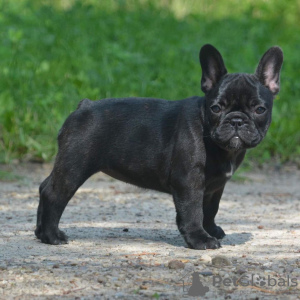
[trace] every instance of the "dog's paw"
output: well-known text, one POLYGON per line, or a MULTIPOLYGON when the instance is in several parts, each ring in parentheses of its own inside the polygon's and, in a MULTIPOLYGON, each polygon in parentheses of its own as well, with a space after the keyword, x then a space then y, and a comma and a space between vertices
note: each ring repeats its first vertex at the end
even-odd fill
POLYGON ((224 238, 226 234, 225 233, 221 227, 216 225, 215 226, 206 228, 204 226, 204 228, 209 235, 218 239, 220 239, 224 238))
POLYGON ((221 247, 221 245, 219 241, 216 238, 212 237, 207 237, 205 241, 201 240, 194 243, 194 245, 193 249, 203 250, 210 249, 217 249, 221 247))
POLYGON ((221 245, 219 241, 214 237, 206 236, 202 234, 201 234, 197 236, 197 232, 196 234, 195 232, 186 236, 185 235, 185 239, 189 247, 189 248, 194 249, 200 250, 213 249, 217 249, 221 247, 221 245))
POLYGON ((38 239, 41 239, 41 235, 42 229, 41 231, 41 226, 37 226, 37 228, 35 230, 35 234, 38 239))
POLYGON ((40 239, 42 243, 50 244, 52 245, 56 245, 67 244, 68 242, 68 238, 66 234, 62 231, 58 229, 56 230, 42 232, 42 230, 38 228, 35 231, 36 236, 40 239))

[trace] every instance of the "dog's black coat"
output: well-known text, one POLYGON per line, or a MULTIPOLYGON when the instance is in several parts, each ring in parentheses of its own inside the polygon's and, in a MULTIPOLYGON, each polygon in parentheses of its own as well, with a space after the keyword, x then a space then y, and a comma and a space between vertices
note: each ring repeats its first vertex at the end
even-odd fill
POLYGON ((254 75, 244 74, 228 74, 220 54, 212 45, 205 45, 200 52, 200 61, 202 68, 202 77, 201 84, 205 97, 193 97, 178 101, 143 98, 106 99, 94 102, 87 99, 81 101, 76 111, 68 117, 58 135, 59 149, 53 170, 50 175, 40 186, 40 201, 37 220, 36 236, 44 243, 55 244, 67 243, 67 239, 63 232, 58 229, 58 223, 67 204, 76 191, 92 174, 101 171, 113 177, 138 186, 173 194, 176 210, 178 227, 189 247, 196 249, 216 248, 220 247, 219 239, 223 238, 225 233, 214 221, 225 184, 243 160, 247 148, 255 147, 264 137, 271 122, 271 113, 274 95, 279 91, 279 78, 283 57, 281 49, 277 47, 270 48, 262 58, 254 75))

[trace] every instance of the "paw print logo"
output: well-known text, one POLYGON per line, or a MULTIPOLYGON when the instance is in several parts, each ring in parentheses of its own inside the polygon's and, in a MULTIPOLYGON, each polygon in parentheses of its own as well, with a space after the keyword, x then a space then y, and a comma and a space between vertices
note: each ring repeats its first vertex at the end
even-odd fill
POLYGON ((192 275, 193 278, 192 285, 188 291, 188 295, 191 296, 204 296, 209 290, 209 288, 203 285, 201 281, 200 282, 199 274, 198 272, 194 272, 192 275))
POLYGON ((265 277, 261 276, 258 276, 256 279, 255 284, 256 286, 261 287, 266 286, 266 281, 265 277))

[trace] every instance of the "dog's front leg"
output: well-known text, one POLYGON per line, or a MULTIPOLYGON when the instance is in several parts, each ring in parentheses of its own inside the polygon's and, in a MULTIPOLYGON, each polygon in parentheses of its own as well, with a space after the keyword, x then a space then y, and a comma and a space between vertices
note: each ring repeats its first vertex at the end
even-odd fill
POLYGON ((212 236, 218 239, 222 239, 225 235, 225 233, 221 227, 216 225, 215 222, 215 217, 218 211, 219 205, 220 200, 224 189, 224 185, 223 187, 211 194, 205 195, 204 194, 204 199, 203 208, 204 216, 203 225, 206 231, 212 236))
POLYGON ((198 249, 202 250, 209 249, 216 249, 221 247, 219 241, 215 238, 211 236, 204 230, 203 225, 204 216, 203 211, 203 199, 204 193, 203 189, 199 188, 191 187, 192 186, 181 188, 179 186, 173 189, 173 196, 176 208, 177 215, 176 218, 177 224, 180 232, 184 238, 188 246, 193 249, 198 249))

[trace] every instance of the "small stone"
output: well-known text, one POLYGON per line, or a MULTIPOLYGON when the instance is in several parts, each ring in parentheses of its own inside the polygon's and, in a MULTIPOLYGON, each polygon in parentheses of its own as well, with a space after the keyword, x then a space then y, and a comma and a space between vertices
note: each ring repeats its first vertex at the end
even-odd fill
POLYGON ((272 267, 272 263, 270 262, 266 262, 268 263, 264 263, 260 268, 263 270, 268 270, 269 268, 269 271, 272 267))
POLYGON ((7 270, 7 266, 5 265, 0 265, 0 270, 7 270))
POLYGON ((135 216, 142 217, 143 215, 143 214, 139 212, 140 213, 136 213, 135 216))
POLYGON ((186 263, 185 266, 185 270, 188 271, 193 271, 194 267, 194 264, 190 263, 186 263))
POLYGON ((104 277, 98 277, 97 282, 103 284, 107 281, 106 280, 104 277))
POLYGON ((124 232, 128 232, 130 230, 128 228, 124 228, 123 231, 124 232))
POLYGON ((25 273, 34 273, 35 270, 29 267, 27 269, 26 267, 25 273))
POLYGON ((256 266, 259 266, 261 264, 258 262, 248 261, 248 264, 256 266))
POLYGON ((211 256, 210 256, 206 254, 202 255, 199 260, 199 261, 205 264, 211 264, 212 260, 211 256))
POLYGON ((176 254, 172 251, 170 251, 168 255, 170 256, 174 256, 176 254))
POLYGON ((206 299, 216 299, 216 298, 213 292, 211 291, 210 291, 206 293, 205 296, 206 299))
POLYGON ((116 299, 117 298, 121 298, 125 297, 125 294, 121 292, 119 292, 115 294, 116 299))
POLYGON ((242 268, 240 268, 236 270, 236 273, 240 275, 246 273, 246 270, 242 268))
POLYGON ((227 257, 223 256, 214 256, 216 257, 212 258, 212 265, 217 267, 226 266, 230 266, 231 264, 231 262, 227 257))
POLYGON ((293 270, 293 275, 298 276, 300 276, 300 268, 297 268, 293 270))
POLYGON ((145 290, 147 290, 149 288, 145 285, 140 285, 140 289, 145 290))
POLYGON ((288 273, 289 271, 289 273, 293 272, 294 268, 292 266, 288 266, 288 264, 285 268, 288 273))
POLYGON ((256 227, 259 229, 264 229, 264 226, 260 225, 256 227))
POLYGON ((168 267, 171 269, 184 269, 185 265, 184 263, 178 260, 172 260, 168 263, 168 267))
POLYGON ((59 264, 54 264, 52 268, 59 268, 60 267, 59 264))
POLYGON ((211 276, 214 274, 209 270, 205 270, 201 272, 198 274, 205 276, 211 276))

